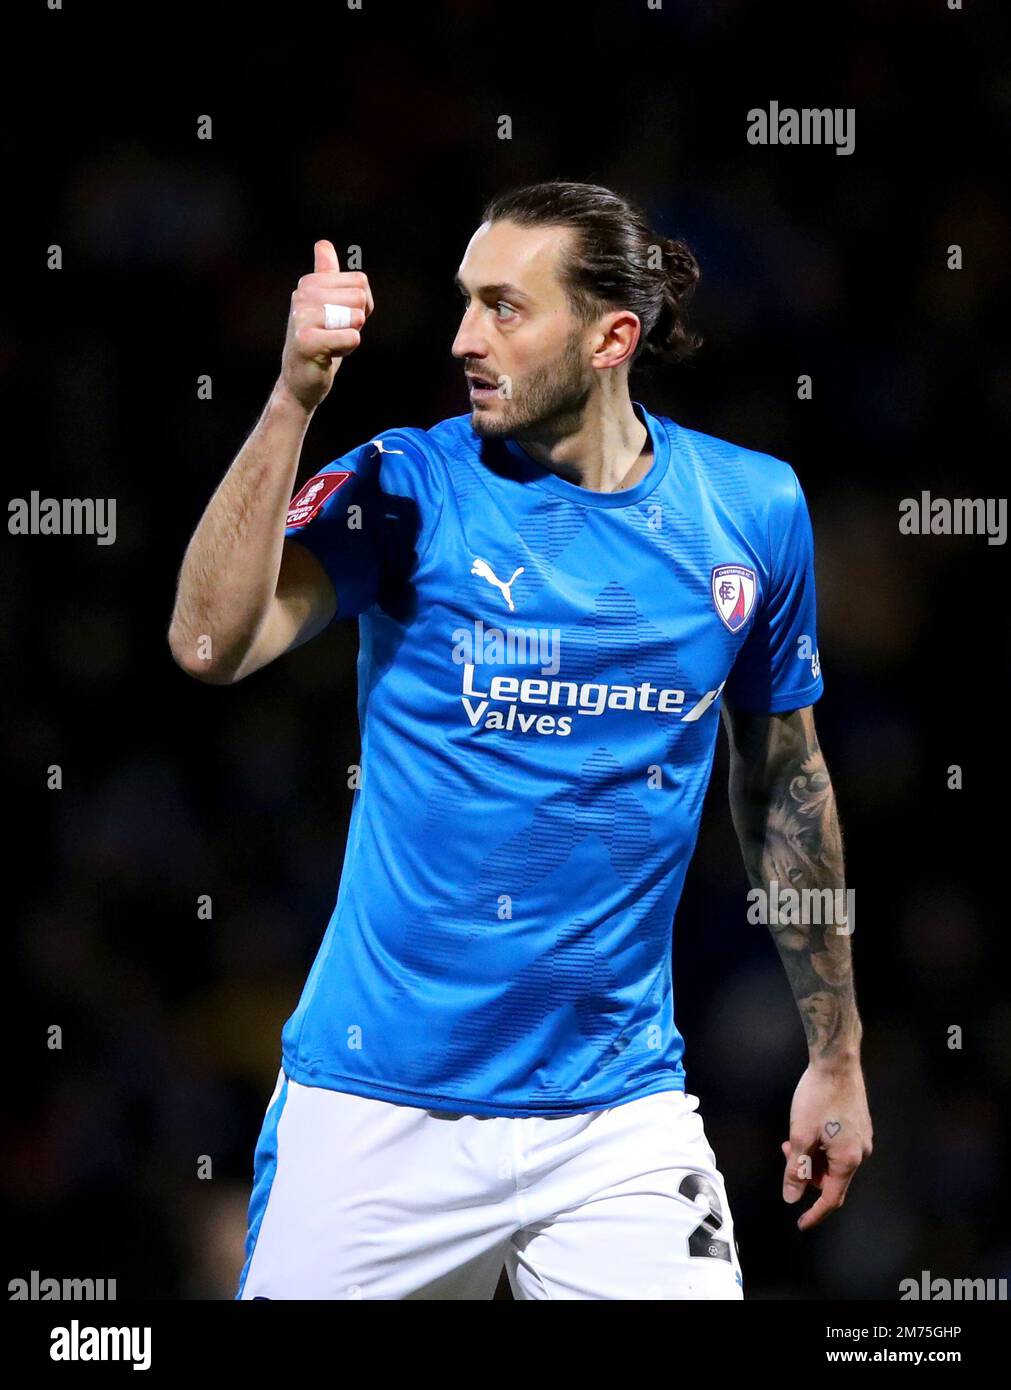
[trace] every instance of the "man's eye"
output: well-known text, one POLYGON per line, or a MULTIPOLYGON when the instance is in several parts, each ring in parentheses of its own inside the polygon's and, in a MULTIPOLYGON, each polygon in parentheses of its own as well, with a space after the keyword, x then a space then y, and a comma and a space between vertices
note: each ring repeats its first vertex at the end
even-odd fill
POLYGON ((514 311, 511 305, 503 301, 499 301, 496 305, 496 310, 506 309, 508 315, 512 315, 514 311))

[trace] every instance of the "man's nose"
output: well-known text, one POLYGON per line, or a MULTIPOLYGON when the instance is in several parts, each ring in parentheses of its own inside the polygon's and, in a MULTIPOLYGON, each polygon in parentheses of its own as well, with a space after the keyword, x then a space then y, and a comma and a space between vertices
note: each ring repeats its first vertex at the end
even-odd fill
POLYGON ((484 335, 480 332, 477 317, 469 309, 464 316, 452 347, 452 355, 458 359, 481 359, 487 354, 487 345, 484 335))

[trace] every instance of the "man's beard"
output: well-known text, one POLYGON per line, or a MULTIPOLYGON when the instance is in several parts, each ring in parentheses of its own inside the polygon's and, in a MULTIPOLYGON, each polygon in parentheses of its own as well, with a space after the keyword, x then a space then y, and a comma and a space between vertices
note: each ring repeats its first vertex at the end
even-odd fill
POLYGON ((492 418, 475 409, 471 422, 474 432, 482 438, 514 437, 517 441, 548 442, 554 437, 578 428, 592 386, 593 372, 582 360, 582 334, 578 331, 572 334, 557 358, 527 375, 511 397, 502 401, 502 407, 492 418))

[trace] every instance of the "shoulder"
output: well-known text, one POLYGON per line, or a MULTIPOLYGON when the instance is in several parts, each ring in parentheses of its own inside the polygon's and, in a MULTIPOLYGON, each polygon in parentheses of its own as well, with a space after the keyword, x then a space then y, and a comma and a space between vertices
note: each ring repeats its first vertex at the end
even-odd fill
POLYGON ((667 417, 658 417, 668 432, 673 456, 694 467, 703 485, 728 495, 745 494, 755 507, 764 510, 777 507, 791 509, 796 503, 800 490, 799 478, 791 464, 778 457, 729 440, 688 428, 667 417))
POLYGON ((383 487, 425 479, 430 486, 442 487, 455 461, 475 449, 476 439, 469 423, 469 414, 442 420, 432 427, 402 426, 382 430, 362 447, 371 453, 370 461, 381 477, 383 487))
POLYGON ((403 426, 390 428, 377 433, 370 442, 384 453, 407 452, 436 461, 441 458, 474 449, 477 440, 470 426, 470 416, 466 414, 445 419, 428 428, 416 426, 403 426))
POLYGON ((658 417, 670 437, 672 466, 677 474, 693 479, 699 500, 730 520, 758 542, 763 539, 773 551, 778 541, 797 524, 807 521, 806 501, 798 475, 790 463, 779 457, 712 435, 687 428, 668 417, 658 417))

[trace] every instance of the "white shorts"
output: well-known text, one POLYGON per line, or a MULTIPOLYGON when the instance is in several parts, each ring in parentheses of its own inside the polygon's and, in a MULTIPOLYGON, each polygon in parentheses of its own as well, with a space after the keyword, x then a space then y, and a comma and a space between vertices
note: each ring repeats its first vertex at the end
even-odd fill
POLYGON ((668 1090, 606 1109, 555 1117, 490 1117, 423 1109, 300 1084, 286 1078, 282 1070, 257 1144, 245 1261, 237 1299, 492 1299, 504 1264, 516 1300, 743 1299, 743 1281, 723 1177, 705 1135, 696 1095, 668 1090))

